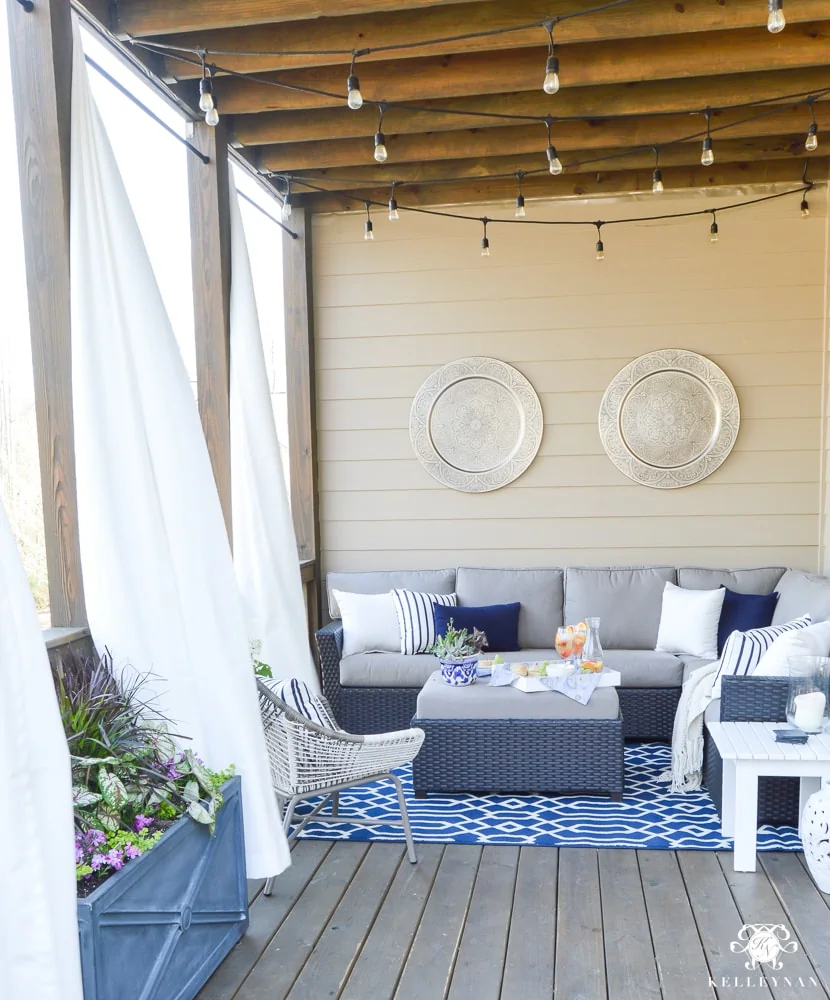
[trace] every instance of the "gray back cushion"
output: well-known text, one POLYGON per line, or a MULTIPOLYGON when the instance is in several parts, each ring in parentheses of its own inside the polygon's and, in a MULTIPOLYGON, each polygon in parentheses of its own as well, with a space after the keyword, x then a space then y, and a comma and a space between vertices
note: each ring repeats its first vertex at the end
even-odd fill
POLYGON ((519 627, 518 632, 521 649, 553 647, 557 628, 563 623, 563 591, 564 571, 560 569, 505 569, 460 567, 457 571, 456 588, 459 606, 482 606, 520 602, 519 627))
POLYGON ((676 583, 675 567, 624 567, 604 568, 572 567, 565 570, 565 621, 572 625, 589 617, 601 617, 600 638, 604 647, 610 649, 655 649, 662 608, 662 597, 666 582, 676 583))
POLYGON ((726 570, 689 567, 680 567, 678 571, 678 586, 694 590, 711 590, 724 586, 737 593, 761 595, 773 593, 785 571, 784 567, 766 567, 750 569, 726 570))
POLYGON ((340 612, 331 590, 337 590, 349 593, 370 594, 388 593, 392 589, 408 589, 418 592, 440 594, 450 594, 455 592, 456 569, 438 570, 384 571, 358 572, 329 572, 326 577, 329 609, 330 616, 335 619, 340 617, 340 612))
POLYGON ((806 613, 810 614, 814 623, 830 619, 830 581, 827 577, 811 574, 798 570, 787 570, 783 575, 777 587, 779 597, 772 623, 776 625, 795 619, 806 613))

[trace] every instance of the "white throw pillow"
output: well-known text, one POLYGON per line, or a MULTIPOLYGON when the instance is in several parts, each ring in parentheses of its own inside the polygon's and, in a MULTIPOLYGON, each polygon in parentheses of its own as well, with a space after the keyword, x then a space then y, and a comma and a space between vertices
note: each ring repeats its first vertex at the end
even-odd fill
POLYGON ((791 631, 777 637, 752 672, 753 676, 788 676, 789 671, 788 659, 792 656, 816 656, 827 657, 830 653, 830 622, 821 622, 796 631, 791 631))
POLYGON ((777 638, 787 633, 803 630, 811 625, 811 615, 806 615, 787 623, 750 630, 743 632, 736 630, 730 634, 724 646, 713 688, 712 698, 719 698, 721 694, 721 678, 726 675, 747 676, 754 672, 761 659, 777 638))
POLYGON ((667 582, 664 589, 661 616, 655 650, 664 652, 689 655, 712 660, 717 659, 717 641, 718 627, 725 594, 724 587, 713 590, 688 590, 667 582))
POLYGON ((364 652, 400 652, 400 637, 398 618, 392 593, 369 595, 343 592, 336 590, 331 590, 340 610, 344 630, 343 649, 343 656, 364 652))

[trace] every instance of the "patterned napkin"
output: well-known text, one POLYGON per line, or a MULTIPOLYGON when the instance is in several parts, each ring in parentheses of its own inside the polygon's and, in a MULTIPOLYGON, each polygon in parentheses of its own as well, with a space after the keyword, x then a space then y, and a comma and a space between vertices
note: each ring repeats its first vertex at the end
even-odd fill
POLYGON ((583 705, 587 705, 600 680, 599 673, 574 673, 562 676, 541 678, 542 682, 551 690, 559 692, 583 705))

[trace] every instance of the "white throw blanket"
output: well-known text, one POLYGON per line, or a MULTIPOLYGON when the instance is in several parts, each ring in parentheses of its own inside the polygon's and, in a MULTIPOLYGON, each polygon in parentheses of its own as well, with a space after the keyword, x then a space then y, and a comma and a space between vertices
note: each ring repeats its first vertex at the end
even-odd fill
POLYGON ((704 714, 712 699, 712 692, 720 661, 715 661, 693 671, 684 683, 674 722, 672 745, 672 770, 660 776, 662 781, 671 781, 671 792, 690 791, 700 789, 702 782, 703 750, 704 746, 703 731, 704 714))

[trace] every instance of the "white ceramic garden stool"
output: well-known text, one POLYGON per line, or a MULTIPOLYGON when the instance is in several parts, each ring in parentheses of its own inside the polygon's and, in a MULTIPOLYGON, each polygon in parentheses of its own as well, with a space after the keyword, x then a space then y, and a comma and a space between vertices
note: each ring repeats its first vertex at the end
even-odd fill
MULTIPOLYGON (((822 790, 822 781, 830 781, 830 733, 811 735, 805 744, 797 745, 776 742, 774 732, 783 723, 737 722, 710 722, 707 727, 723 760, 722 835, 734 838, 733 865, 735 871, 756 871, 758 779, 763 776, 799 777, 800 781, 799 817, 807 817, 806 808, 809 798, 822 790)), ((830 793, 826 791, 818 798, 825 817, 825 830, 830 811, 830 793)), ((823 848, 826 865, 830 865, 830 847, 826 843, 823 848)), ((818 833, 820 819, 815 827, 818 833)))
POLYGON ((800 833, 804 851, 809 870, 818 888, 825 893, 830 893, 830 780, 825 780, 819 790, 811 795, 805 804, 800 823, 800 833))

